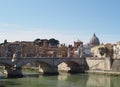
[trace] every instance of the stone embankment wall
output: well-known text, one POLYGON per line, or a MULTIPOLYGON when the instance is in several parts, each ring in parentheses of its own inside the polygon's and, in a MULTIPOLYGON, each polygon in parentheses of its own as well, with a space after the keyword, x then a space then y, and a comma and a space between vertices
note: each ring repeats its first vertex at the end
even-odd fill
POLYGON ((90 70, 111 70, 111 59, 109 58, 97 58, 93 57, 90 57, 86 58, 85 68, 86 66, 87 68, 85 69, 90 70))
POLYGON ((102 71, 106 70, 104 71, 116 72, 120 72, 120 59, 116 59, 106 58, 97 58, 93 57, 90 57, 86 58, 85 68, 86 67, 87 67, 86 70, 104 70, 102 71))
POLYGON ((111 70, 115 72, 120 72, 120 59, 114 59, 111 67, 111 70))

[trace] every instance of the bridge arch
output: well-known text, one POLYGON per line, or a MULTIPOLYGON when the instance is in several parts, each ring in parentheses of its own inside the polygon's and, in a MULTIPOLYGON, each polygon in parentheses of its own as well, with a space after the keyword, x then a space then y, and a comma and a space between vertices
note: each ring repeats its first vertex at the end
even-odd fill
POLYGON ((59 72, 60 71, 64 71, 70 73, 77 73, 85 71, 84 70, 82 65, 75 61, 62 61, 57 64, 59 72))
POLYGON ((3 66, 3 71, 1 72, 3 72, 8 69, 13 69, 10 67, 14 67, 13 66, 9 61, 9 63, 5 61, 1 61, 0 64, 0 66, 3 66))
POLYGON ((51 66, 52 65, 48 62, 39 60, 26 60, 28 61, 20 62, 22 63, 17 66, 22 67, 30 63, 38 63, 38 64, 47 66, 51 66))
POLYGON ((69 67, 68 72, 73 73, 79 72, 83 72, 84 68, 84 59, 82 58, 35 58, 37 57, 33 58, 25 57, 27 58, 17 58, 13 61, 9 58, 2 58, 0 61, 0 63, 6 66, 10 66, 7 68, 8 74, 9 76, 14 77, 19 75, 20 78, 23 74, 22 71, 22 67, 27 64, 30 63, 35 62, 33 63, 38 63, 40 65, 39 70, 42 69, 44 72, 44 74, 58 74, 59 66, 60 64, 64 63, 69 67), (11 69, 12 68, 14 69, 11 69))
POLYGON ((4 62, 0 62, 0 65, 3 66, 11 66, 9 67, 13 66, 9 63, 4 62))
POLYGON ((64 62, 65 63, 69 65, 75 64, 76 65, 81 65, 78 61, 70 60, 63 60, 59 61, 55 64, 58 65, 64 62))
POLYGON ((38 60, 36 60, 32 61, 34 60, 31 60, 27 61, 21 62, 23 63, 17 66, 24 67, 28 64, 34 63, 32 64, 34 65, 29 67, 32 67, 32 69, 37 69, 39 73, 46 74, 58 74, 57 68, 56 67, 52 65, 50 61, 38 60), (36 65, 35 66, 35 64, 36 64, 36 65))
POLYGON ((0 65, 2 69, 0 71, 1 73, 5 74, 6 71, 4 71, 8 68, 11 68, 11 65, 5 62, 0 62, 0 65))

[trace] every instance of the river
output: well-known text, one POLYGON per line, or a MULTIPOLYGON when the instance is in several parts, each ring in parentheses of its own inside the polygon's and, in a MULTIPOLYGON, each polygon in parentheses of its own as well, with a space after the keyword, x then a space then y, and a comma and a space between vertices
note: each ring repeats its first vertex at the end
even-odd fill
POLYGON ((0 78, 0 87, 120 87, 120 76, 113 76, 105 75, 89 74, 76 74, 72 75, 64 73, 64 74, 52 76, 46 76, 35 74, 28 74, 24 75, 24 77, 23 78, 9 79, 3 78, 1 75, 0 78))

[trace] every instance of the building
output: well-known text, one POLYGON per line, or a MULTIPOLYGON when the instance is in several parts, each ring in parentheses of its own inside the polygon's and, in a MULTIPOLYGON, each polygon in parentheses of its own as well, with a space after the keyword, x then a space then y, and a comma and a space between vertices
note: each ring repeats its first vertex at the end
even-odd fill
POLYGON ((95 32, 90 40, 89 45, 93 47, 95 46, 100 45, 100 43, 99 38, 96 36, 95 32))
POLYGON ((83 42, 79 40, 75 41, 74 42, 74 50, 78 50, 76 49, 81 45, 83 45, 83 42))
POLYGON ((99 48, 103 48, 101 47, 105 48, 105 46, 103 45, 98 45, 100 46, 96 46, 92 48, 91 49, 91 53, 93 56, 94 57, 103 58, 101 57, 106 57, 105 53, 104 55, 99 54, 101 53, 100 52, 99 48))
POLYGON ((117 42, 113 47, 113 58, 118 59, 120 59, 120 42, 117 42))
POLYGON ((105 44, 106 45, 103 44, 99 45, 92 48, 91 47, 91 52, 95 58, 96 57, 101 58, 101 57, 106 58, 110 57, 108 58, 113 58, 113 45, 109 43, 105 44))
POLYGON ((85 44, 84 46, 83 44, 84 50, 84 54, 87 58, 88 57, 92 56, 91 52, 90 49, 91 51, 91 46, 89 44, 85 44))
POLYGON ((96 46, 100 45, 100 41, 99 41, 99 38, 96 36, 95 33, 93 35, 88 44, 85 44, 83 45, 83 42, 78 40, 78 41, 74 42, 74 53, 75 55, 79 56, 80 53, 80 51, 84 52, 82 54, 84 57, 93 56, 93 53, 91 53, 91 48, 95 47, 96 46), (80 48, 80 47, 82 47, 80 48), (81 50, 80 50, 81 49, 81 50))
POLYGON ((95 32, 87 45, 86 43, 84 46, 84 52, 85 56, 94 56, 92 52, 91 54, 91 48, 95 47, 96 46, 100 45, 100 43, 99 39, 96 35, 95 32))
POLYGON ((39 46, 35 45, 34 42, 26 41, 20 41, 22 42, 18 41, 14 41, 16 42, 8 42, 4 44, 4 42, 2 46, 1 44, 1 56, 4 57, 12 57, 13 55, 14 54, 18 52, 20 53, 20 56, 25 57, 31 57, 29 56, 34 57, 38 54, 36 53, 39 53, 39 46))

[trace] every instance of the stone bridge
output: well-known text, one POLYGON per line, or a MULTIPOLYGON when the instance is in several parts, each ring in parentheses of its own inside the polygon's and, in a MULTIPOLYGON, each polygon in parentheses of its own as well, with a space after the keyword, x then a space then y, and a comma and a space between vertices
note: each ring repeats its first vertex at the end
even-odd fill
POLYGON ((23 76, 22 69, 23 66, 29 63, 36 62, 34 63, 39 63, 40 65, 40 69, 41 67, 45 75, 46 74, 59 74, 58 71, 58 65, 64 62, 65 63, 69 66, 67 67, 70 67, 69 73, 70 71, 70 73, 75 72, 73 73, 78 72, 84 72, 84 63, 85 59, 83 58, 43 58, 45 57, 37 58, 33 58, 29 57, 23 58, 17 58, 15 59, 9 58, 5 57, 7 58, 0 58, 0 65, 6 66, 5 67, 5 72, 6 70, 5 75, 6 73, 7 77, 21 77, 23 76))

